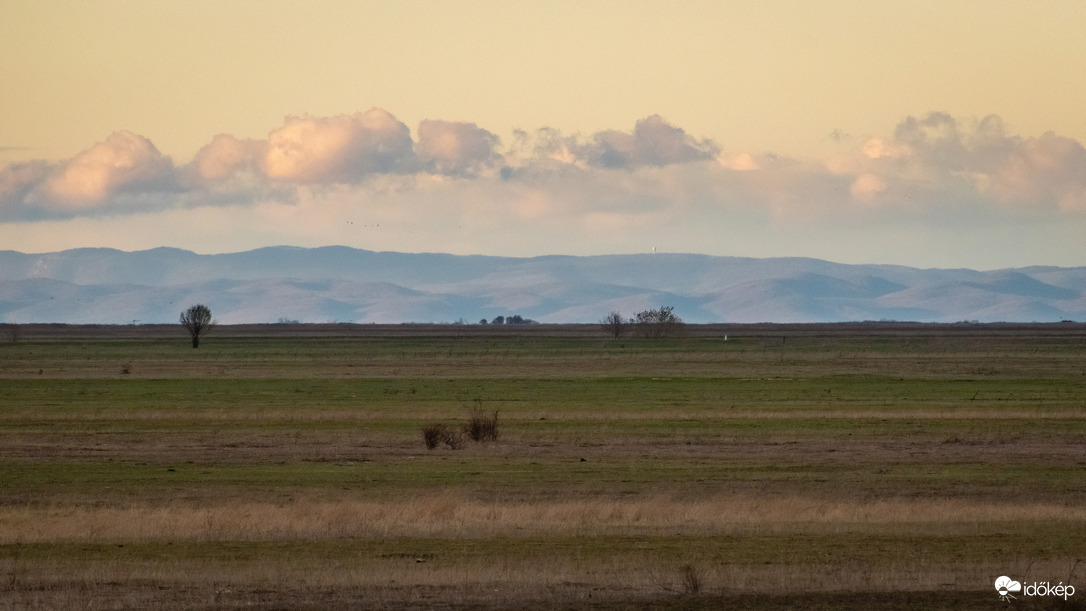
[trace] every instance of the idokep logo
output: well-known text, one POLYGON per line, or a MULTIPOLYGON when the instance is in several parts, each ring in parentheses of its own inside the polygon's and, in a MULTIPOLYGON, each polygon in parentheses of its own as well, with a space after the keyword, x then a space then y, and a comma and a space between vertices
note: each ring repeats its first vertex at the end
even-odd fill
POLYGON ((1060 597, 1066 600, 1075 594, 1075 589, 1071 584, 1064 585, 1062 581, 1058 584, 1053 585, 1048 582, 1035 582, 1025 586, 1007 576, 1001 576, 995 580, 995 587, 1001 600, 1009 603, 1011 599, 1018 598, 1012 593, 1020 593, 1027 597, 1046 596, 1053 596, 1060 597))
POLYGON ((1006 576, 1000 576, 995 581, 995 587, 1000 596, 1000 600, 1008 602, 1013 598, 1017 598, 1011 592, 1021 592, 1022 587, 1020 583, 1006 576))

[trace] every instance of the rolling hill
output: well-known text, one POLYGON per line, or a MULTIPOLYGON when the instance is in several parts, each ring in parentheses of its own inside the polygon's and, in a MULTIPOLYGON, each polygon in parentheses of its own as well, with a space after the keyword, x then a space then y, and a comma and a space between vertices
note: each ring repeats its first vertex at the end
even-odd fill
POLYGON ((933 322, 979 321, 1038 322, 1086 319, 1086 268, 1035 267, 1005 270, 925 269, 885 265, 848 265, 807 258, 746 258, 683 254, 655 254, 518 258, 377 252, 341 247, 273 247, 228 254, 204 255, 168 248, 129 252, 107 249, 81 249, 39 254, 0 251, 0 321, 14 323, 50 322, 111 324, 176 322, 181 309, 198 302, 208 305, 222 324, 292 321, 308 322, 472 322, 515 313, 541 322, 596 322, 612 310, 628 316, 643 309, 669 304, 687 322, 828 322, 878 320, 933 322))

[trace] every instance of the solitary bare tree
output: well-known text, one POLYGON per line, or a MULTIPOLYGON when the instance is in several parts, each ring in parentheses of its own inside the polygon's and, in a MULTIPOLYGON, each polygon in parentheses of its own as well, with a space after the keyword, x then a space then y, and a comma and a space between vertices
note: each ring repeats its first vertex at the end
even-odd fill
POLYGON ((606 332, 615 338, 619 338, 623 336, 627 329, 628 322, 624 319, 620 313, 613 311, 600 321, 601 328, 606 332))
POLYGON ((200 335, 207 332, 215 323, 209 308, 201 304, 197 304, 182 312, 180 316, 180 322, 189 333, 192 339, 192 348, 198 348, 200 335))

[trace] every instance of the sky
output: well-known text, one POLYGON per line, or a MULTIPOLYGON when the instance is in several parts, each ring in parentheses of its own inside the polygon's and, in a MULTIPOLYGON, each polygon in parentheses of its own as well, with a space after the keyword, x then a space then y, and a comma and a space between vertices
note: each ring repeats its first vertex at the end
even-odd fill
POLYGON ((113 1, 7 0, 0 4, 0 249, 33 253, 94 246, 136 251, 165 245, 210 254, 276 245, 341 245, 372 250, 516 256, 682 252, 751 257, 803 256, 842 262, 987 269, 1036 265, 1086 266, 1086 3, 1070 1, 564 1, 113 1))

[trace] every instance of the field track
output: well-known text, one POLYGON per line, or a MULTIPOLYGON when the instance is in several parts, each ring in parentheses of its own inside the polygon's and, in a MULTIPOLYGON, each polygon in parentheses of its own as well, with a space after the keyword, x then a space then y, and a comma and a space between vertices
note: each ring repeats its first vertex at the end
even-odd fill
POLYGON ((194 351, 179 325, 145 326, 0 325, 0 608, 175 609, 291 608, 546 609, 706 608, 945 609, 1006 607, 992 585, 997 577, 1082 586, 1070 600, 1019 596, 1015 609, 1086 609, 1086 324, 1014 325, 865 323, 824 325, 690 325, 681 338, 608 338, 597 325, 245 325, 216 327, 194 351), (470 419, 496 417, 497 440, 476 442, 463 427, 470 419), (422 429, 440 425, 456 439, 427 449, 422 429))

